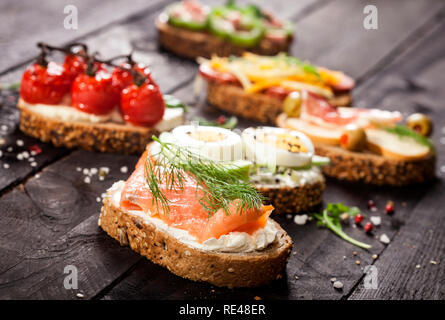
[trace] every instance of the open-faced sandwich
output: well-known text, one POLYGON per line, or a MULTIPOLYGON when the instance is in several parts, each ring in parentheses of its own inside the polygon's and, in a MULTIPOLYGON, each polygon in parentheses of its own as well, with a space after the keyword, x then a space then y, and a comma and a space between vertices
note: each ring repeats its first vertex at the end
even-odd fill
POLYGON ((99 226, 112 237, 154 262, 167 268, 176 275, 196 281, 205 281, 217 286, 238 287, 252 287, 268 283, 281 277, 292 248, 292 240, 282 228, 269 217, 274 207, 270 205, 263 205, 263 198, 254 187, 244 180, 242 170, 204 158, 186 148, 154 138, 156 142, 151 143, 137 164, 135 170, 127 181, 116 182, 107 192, 99 220, 99 226))
POLYGON ((308 62, 304 62, 297 58, 282 53, 275 56, 261 56, 246 52, 240 57, 223 58, 214 56, 209 60, 205 59, 200 59, 199 75, 205 79, 207 84, 207 99, 211 105, 225 111, 245 118, 267 123, 274 123, 278 115, 293 105, 293 97, 291 93, 298 90, 305 90, 318 95, 334 106, 348 106, 351 102, 350 92, 355 84, 354 80, 340 71, 334 71, 312 65, 308 62))
POLYGON ((432 122, 426 115, 414 114, 407 118, 405 126, 398 123, 403 119, 399 111, 392 112, 375 109, 369 109, 333 107, 325 100, 316 95, 305 91, 293 93, 295 102, 291 112, 281 114, 277 119, 277 123, 280 127, 298 130, 303 132, 311 138, 315 145, 315 154, 331 158, 330 165, 323 168, 324 174, 337 178, 352 181, 361 181, 367 183, 381 185, 404 185, 423 182, 434 178, 436 158, 434 147, 427 137, 432 131, 432 122))
POLYGON ((273 214, 290 214, 313 209, 321 203, 325 184, 324 179, 319 166, 329 163, 329 159, 315 156, 313 144, 308 137, 300 132, 280 128, 268 127, 249 128, 243 131, 240 135, 233 131, 222 128, 210 126, 197 126, 193 124, 176 127, 171 133, 161 133, 160 140, 187 148, 199 155, 222 163, 232 171, 236 171, 266 197, 266 201, 274 206, 273 214))
POLYGON ((185 0, 169 6, 162 12, 156 21, 156 26, 159 32, 159 41, 162 47, 178 55, 190 58, 209 57, 213 54, 221 56, 239 55, 246 50, 260 54, 273 55, 282 52, 287 52, 292 39, 292 25, 286 21, 281 21, 271 14, 254 5, 239 6, 230 1, 225 5, 211 8, 194 0, 185 0))
MULTIPOLYGON (((58 48, 44 44, 39 44, 42 51, 37 61, 26 69, 22 77, 18 107, 20 111, 20 129, 25 133, 46 142, 52 142, 55 146, 77 147, 104 152, 129 153, 141 153, 153 136, 183 123, 184 111, 180 102, 170 96, 163 96, 158 86, 151 77, 150 71, 147 67, 132 60, 131 56, 125 57, 126 61, 114 66, 113 60, 102 61, 87 54, 87 46, 77 44, 63 48, 58 48), (62 51, 65 55, 63 64, 47 60, 48 51, 62 51)), ((122 55, 116 58, 123 59, 122 55)))

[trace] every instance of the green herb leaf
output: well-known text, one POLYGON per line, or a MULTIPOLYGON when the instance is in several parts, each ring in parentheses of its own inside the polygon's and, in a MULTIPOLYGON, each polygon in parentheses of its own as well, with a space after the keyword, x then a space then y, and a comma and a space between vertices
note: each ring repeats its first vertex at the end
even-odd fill
POLYGON ((163 142, 153 135, 153 140, 160 145, 160 150, 151 156, 155 158, 155 162, 147 159, 145 166, 145 173, 148 186, 153 195, 153 203, 157 208, 162 207, 162 212, 168 213, 170 200, 166 197, 161 187, 162 184, 167 190, 184 190, 184 182, 190 177, 196 181, 196 195, 199 196, 199 202, 204 209, 210 216, 221 208, 226 214, 230 214, 229 206, 236 200, 236 205, 237 213, 247 210, 260 209, 265 198, 247 181, 245 181, 245 174, 243 170, 234 170, 233 166, 228 170, 227 163, 212 161, 196 154, 186 148, 170 143, 163 142))
POLYGON ((188 111, 188 107, 179 99, 171 95, 164 94, 163 97, 165 104, 167 108, 182 108, 186 112, 188 111))
POLYGON ((393 125, 395 126, 386 127, 382 127, 382 129, 386 130, 386 131, 397 135, 401 138, 409 138, 413 139, 417 142, 430 148, 433 149, 434 147, 430 140, 421 135, 409 128, 403 125, 393 125))
POLYGON ((343 239, 359 247, 370 250, 371 246, 365 243, 356 240, 347 235, 342 229, 340 215, 344 213, 348 213, 352 217, 356 216, 360 212, 359 208, 355 207, 349 207, 341 203, 328 203, 326 208, 322 214, 318 213, 312 213, 313 218, 317 220, 317 226, 321 227, 325 227, 329 229, 343 239))
POLYGON ((227 129, 233 129, 237 126, 238 122, 238 121, 237 117, 233 116, 229 118, 222 124, 221 124, 216 121, 208 120, 204 118, 200 117, 195 117, 191 120, 195 121, 199 121, 199 125, 206 126, 214 126, 227 129))

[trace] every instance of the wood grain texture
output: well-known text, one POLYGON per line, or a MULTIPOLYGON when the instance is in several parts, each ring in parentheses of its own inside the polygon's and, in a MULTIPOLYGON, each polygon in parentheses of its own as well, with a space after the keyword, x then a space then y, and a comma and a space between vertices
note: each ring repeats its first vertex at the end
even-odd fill
POLYGON ((442 197, 445 193, 445 186, 443 182, 445 159, 445 150, 443 140, 445 124, 445 111, 442 106, 445 96, 442 86, 444 80, 445 62, 443 54, 445 48, 445 44, 442 40, 445 29, 445 23, 442 19, 440 24, 430 30, 429 34, 420 41, 392 64, 370 79, 360 90, 359 94, 365 103, 392 109, 403 108, 405 115, 414 112, 422 112, 431 116, 434 120, 436 129, 432 137, 437 147, 438 159, 437 175, 440 179, 430 189, 426 196, 420 200, 407 220, 405 225, 375 265, 378 269, 379 279, 379 286, 377 290, 365 290, 361 283, 350 299, 445 299, 444 280, 445 268, 444 264, 445 242, 444 236, 445 220, 442 197), (437 265, 429 263, 437 260, 437 265), (415 267, 420 264, 419 270, 415 267))
POLYGON ((291 47, 291 53, 325 67, 341 70, 353 77, 358 78, 365 74, 383 58, 389 54, 416 30, 431 19, 444 5, 442 1, 428 0, 389 1, 379 0, 370 2, 366 0, 354 1, 347 1, 338 0, 329 3, 298 23, 298 28, 302 31, 298 33, 298 41, 291 47), (376 6, 378 10, 378 30, 366 30, 363 26, 363 9, 368 3, 376 6))
POLYGON ((2 15, 0 22, 0 47, 2 47, 2 54, 0 58, 0 73, 36 56, 35 50, 35 43, 39 41, 47 41, 59 46, 79 38, 104 27, 133 15, 143 13, 167 1, 157 0, 133 0, 130 6, 127 1, 119 0, 106 1, 58 0, 51 0, 42 2, 36 5, 35 1, 27 0, 19 2, 14 1, 2 1, 0 8, 2 15), (64 20, 67 16, 63 9, 68 5, 74 5, 78 12, 78 30, 68 30, 64 28, 64 20))
POLYGON ((39 175, 30 179, 23 185, 0 198, 0 232, 1 242, 0 249, 2 260, 0 271, 0 298, 74 298, 76 293, 68 292, 63 288, 63 268, 70 264, 78 266, 80 289, 86 295, 93 296, 121 274, 140 258, 127 250, 121 250, 101 232, 97 225, 97 221, 101 205, 100 201, 101 195, 115 181, 127 178, 135 164, 138 157, 91 153, 86 151, 76 151, 68 157, 45 168, 39 175), (90 177, 91 183, 85 183, 85 176, 82 171, 77 171, 78 167, 85 169, 108 167, 110 172, 104 181, 100 181, 97 174, 90 177), (127 167, 129 172, 121 172, 121 167, 127 167), (94 157, 94 165, 90 162, 94 157))
MULTIPOLYGON (((338 182, 328 178, 324 202, 340 202, 361 207, 368 216, 382 216, 382 225, 376 228, 373 235, 366 235, 361 228, 350 225, 343 227, 354 238, 374 245, 370 251, 361 250, 345 242, 327 230, 317 228, 314 221, 300 227, 285 216, 277 219, 294 240, 295 248, 287 267, 286 277, 266 287, 255 289, 223 289, 182 279, 142 258, 128 248, 122 248, 98 228, 97 221, 101 204, 95 200, 115 181, 127 178, 137 158, 133 157, 76 151, 66 156, 65 150, 43 145, 47 154, 35 171, 54 161, 36 176, 23 180, 35 173, 20 165, 5 173, 0 166, 0 189, 4 190, 0 197, 0 298, 77 299, 76 293, 81 292, 88 298, 121 299, 253 299, 256 295, 264 299, 358 299, 443 298, 444 223, 440 200, 444 190, 442 179, 433 184, 401 188, 385 188, 338 182), (363 277, 363 267, 373 263, 379 268, 381 286, 375 291, 363 290, 360 282, 363 277), (70 263, 79 269, 79 290, 66 290, 63 286, 63 268, 70 263), (75 168, 95 168, 110 166, 110 174, 103 182, 94 177, 90 184, 84 182, 85 176, 75 168), (392 216, 385 215, 383 208, 389 199, 396 203, 396 213, 392 216), (332 288, 331 276, 345 283, 342 292, 332 288), (368 199, 376 200, 378 212, 371 212, 365 208, 368 199), (385 233, 392 241, 388 248, 376 238, 385 233), (122 166, 128 166, 128 173, 119 172, 122 166), (431 265, 428 260, 438 260, 438 265, 431 265), (12 190, 3 187, 21 184, 12 190), (421 269, 415 269, 415 264, 421 264, 421 269), (380 255, 376 261, 372 254, 380 255)), ((379 31, 365 31, 362 27, 364 1, 330 1, 304 0, 290 6, 286 0, 271 2, 263 0, 254 2, 263 4, 284 17, 297 21, 297 41, 291 52, 317 63, 343 70, 366 81, 355 92, 359 105, 401 109, 406 113, 417 111, 426 112, 435 118, 437 129, 433 137, 439 154, 439 168, 444 165, 445 148, 441 142, 444 113, 439 102, 444 99, 441 86, 444 81, 443 41, 439 41, 445 30, 438 14, 444 4, 438 1, 376 1, 381 17, 379 31), (393 64, 381 70, 382 63, 395 60, 393 64), (398 58, 398 54, 410 47, 407 53, 398 58), (413 44, 407 45, 406 39, 413 39, 413 44)), ((155 6, 136 15, 122 10, 122 19, 83 38, 106 57, 134 49, 137 58, 149 64, 163 91, 172 92, 194 106, 188 117, 197 115, 215 119, 219 114, 193 98, 191 81, 196 73, 196 64, 158 50, 153 22, 161 7, 155 6)), ((2 101, 0 122, 8 125, 7 144, 13 144, 21 134, 15 131, 16 111, 2 101)), ((24 68, 17 68, 0 77, 1 82, 18 81, 24 68)), ((28 59, 20 47, 12 58, 4 56, 6 66, 28 59)), ((60 39, 59 30, 47 31, 48 39, 60 39)), ((241 120, 240 128, 257 124, 241 120)), ((25 41, 33 50, 34 39, 25 41)), ((37 13, 43 18, 49 13, 37 13)))
POLYGON ((18 124, 19 114, 16 107, 17 93, 6 90, 0 90, 0 189, 0 194, 6 189, 19 183, 48 164, 66 155, 68 151, 62 148, 56 148, 48 144, 43 143, 35 139, 28 137, 18 130, 18 124), (38 146, 42 151, 42 153, 34 156, 30 155, 30 146, 38 146), (29 157, 24 159, 18 159, 18 155, 26 151, 29 157))

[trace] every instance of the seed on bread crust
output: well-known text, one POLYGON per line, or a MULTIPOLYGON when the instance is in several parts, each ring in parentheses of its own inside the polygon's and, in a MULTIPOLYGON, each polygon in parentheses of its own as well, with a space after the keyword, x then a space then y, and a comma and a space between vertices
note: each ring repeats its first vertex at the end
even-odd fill
POLYGON ((19 102, 18 107, 20 110, 20 127, 21 131, 28 135, 38 139, 44 142, 50 142, 58 147, 76 148, 77 147, 93 151, 107 152, 129 154, 141 154, 145 149, 147 144, 151 141, 151 137, 160 133, 152 128, 146 128, 110 123, 101 123, 95 124, 80 122, 68 122, 50 118, 41 115, 23 106, 19 102))
POLYGON ((417 183, 421 183, 433 179, 435 175, 436 156, 432 154, 425 159, 413 161, 404 161, 388 158, 375 154, 360 152, 353 152, 345 150, 339 147, 323 145, 317 145, 315 148, 315 154, 330 158, 330 165, 322 167, 323 173, 327 175, 341 180, 356 181, 377 185, 385 185, 400 186, 417 183))
POLYGON ((290 187, 286 186, 273 188, 269 187, 261 187, 257 186, 257 188, 262 194, 266 196, 268 203, 272 204, 275 209, 272 213, 277 214, 287 214, 298 213, 304 211, 309 211, 321 204, 322 200, 323 192, 325 188, 325 182, 324 181, 317 182, 313 184, 306 184, 302 186, 294 187, 290 187))

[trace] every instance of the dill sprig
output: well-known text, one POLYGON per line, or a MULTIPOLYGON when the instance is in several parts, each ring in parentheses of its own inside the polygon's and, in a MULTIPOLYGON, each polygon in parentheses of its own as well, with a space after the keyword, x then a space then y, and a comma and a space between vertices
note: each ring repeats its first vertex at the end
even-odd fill
POLYGON ((163 192, 162 187, 169 191, 184 190, 184 184, 188 177, 195 179, 196 183, 196 196, 199 197, 199 203, 210 216, 220 209, 224 210, 225 214, 230 214, 230 204, 235 201, 237 212, 239 215, 245 210, 252 210, 261 208, 262 202, 266 199, 248 182, 244 180, 243 173, 233 170, 233 165, 229 166, 232 170, 228 170, 227 163, 216 162, 201 156, 188 149, 172 143, 163 142, 156 137, 152 139, 159 144, 160 148, 156 153, 151 155, 156 161, 148 159, 145 164, 145 172, 147 184, 153 196, 153 203, 159 211, 160 205, 163 213, 169 213, 169 200, 163 192))

